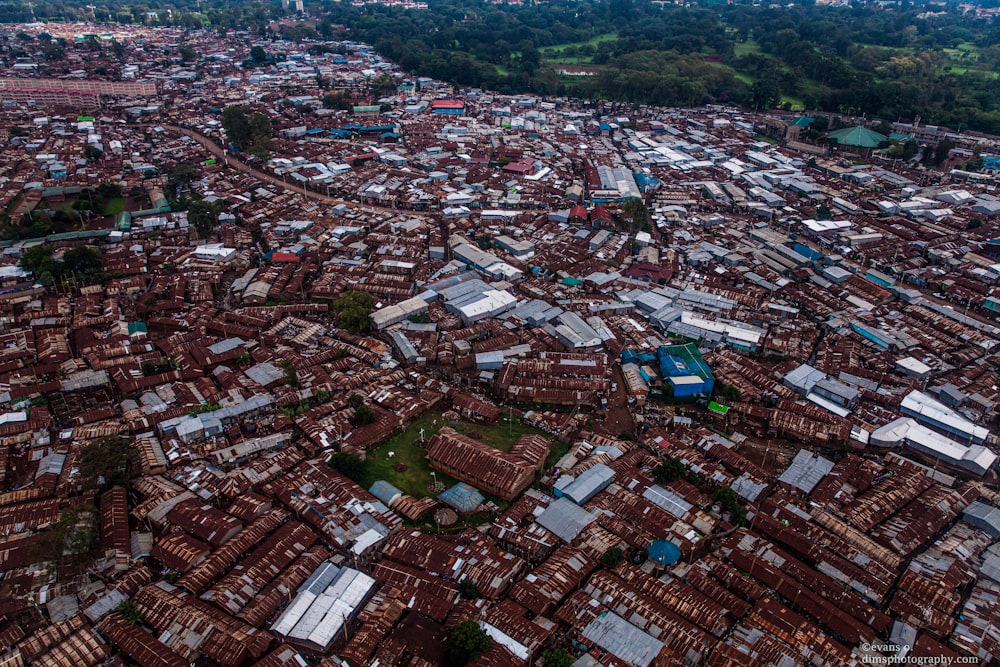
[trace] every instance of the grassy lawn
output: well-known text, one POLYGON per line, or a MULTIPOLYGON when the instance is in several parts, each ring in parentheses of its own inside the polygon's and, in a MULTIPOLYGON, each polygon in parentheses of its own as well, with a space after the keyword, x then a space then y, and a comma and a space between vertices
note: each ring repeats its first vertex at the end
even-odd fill
POLYGON ((731 71, 736 79, 748 85, 752 85, 754 81, 754 78, 747 74, 737 71, 725 63, 717 61, 706 61, 708 65, 721 69, 726 69, 731 71))
MULTIPOLYGON (((416 420, 404 431, 391 438, 376 448, 368 451, 366 459, 366 473, 362 486, 367 489, 376 481, 381 479, 389 482, 405 493, 417 498, 433 496, 428 487, 435 480, 426 457, 426 450, 419 445, 420 431, 424 428, 424 437, 428 440, 442 428, 450 424, 437 412, 429 412, 416 420), (396 470, 393 466, 406 466, 405 470, 396 470), (393 457, 389 457, 388 452, 393 452, 393 457)), ((461 422, 449 425, 457 431, 502 451, 509 452, 519 437, 525 434, 544 434, 536 429, 525 425, 516 417, 512 423, 507 422, 505 414, 497 424, 484 424, 461 422)), ((436 480, 449 487, 459 481, 441 473, 436 473, 436 480)))
POLYGON ((749 39, 734 46, 733 53, 735 57, 752 54, 757 54, 761 53, 760 47, 753 39, 749 39))
POLYGON ((617 41, 617 33, 606 33, 594 37, 587 41, 555 45, 544 47, 540 49, 543 57, 548 57, 554 54, 560 53, 570 47, 577 47, 588 45, 596 48, 600 43, 617 41))
POLYGON ((494 67, 498 74, 502 76, 509 76, 509 72, 507 68, 503 66, 498 64, 494 64, 494 67))
MULTIPOLYGON (((404 492, 417 498, 431 496, 428 486, 433 482, 430 468, 426 459, 426 450, 418 444, 421 427, 427 440, 445 424, 439 413, 430 412, 415 420, 408 429, 390 439, 378 447, 367 452, 366 461, 366 474, 363 485, 367 490, 376 481, 381 479, 389 482, 404 492), (407 466, 405 471, 394 470, 394 465, 407 466), (389 451, 394 453, 393 458, 388 456, 389 451)), ((449 486, 457 481, 438 473, 437 480, 449 486)))
POLYGON ((125 196, 116 198, 108 199, 105 204, 103 212, 104 215, 116 215, 124 210, 126 200, 125 196))
POLYGON ((526 434, 544 434, 537 429, 524 425, 516 415, 511 423, 505 414, 496 424, 484 424, 461 422, 452 427, 464 435, 478 440, 494 448, 508 453, 520 437, 526 434))
POLYGON ((774 145, 782 145, 782 142, 780 141, 764 135, 757 135, 754 137, 755 141, 762 141, 774 145))
POLYGON ((804 109, 804 103, 801 99, 786 95, 782 94, 781 99, 782 103, 789 103, 791 106, 791 110, 795 111, 804 109))

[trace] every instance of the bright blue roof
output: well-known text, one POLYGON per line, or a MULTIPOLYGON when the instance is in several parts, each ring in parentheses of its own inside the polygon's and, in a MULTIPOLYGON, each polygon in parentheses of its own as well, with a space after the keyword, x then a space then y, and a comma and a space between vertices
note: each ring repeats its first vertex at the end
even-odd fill
POLYGON ((680 549, 672 542, 665 540, 654 540, 650 545, 647 550, 650 559, 663 565, 671 565, 675 563, 680 559, 681 555, 680 549))

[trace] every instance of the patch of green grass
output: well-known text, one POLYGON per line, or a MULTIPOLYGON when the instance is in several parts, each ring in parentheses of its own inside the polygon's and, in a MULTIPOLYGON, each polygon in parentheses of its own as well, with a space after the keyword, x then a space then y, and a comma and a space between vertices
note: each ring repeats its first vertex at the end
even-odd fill
POLYGON ((421 428, 427 441, 435 434, 446 426, 504 452, 509 452, 518 439, 525 434, 545 434, 524 424, 515 416, 513 422, 507 422, 507 414, 496 424, 481 424, 462 421, 451 425, 439 412, 432 411, 415 420, 408 428, 367 453, 366 460, 366 472, 362 486, 367 489, 377 480, 384 480, 392 484, 403 492, 417 498, 434 496, 428 489, 435 479, 449 487, 459 481, 438 471, 434 476, 426 458, 426 449, 419 444, 421 428), (405 466, 405 470, 399 471, 393 466, 405 466))
POLYGON ((708 65, 721 69, 726 69, 730 70, 736 79, 748 85, 752 85, 755 79, 749 75, 734 69, 725 63, 718 61, 706 61, 708 65))
POLYGON ((509 76, 509 70, 503 66, 498 64, 494 64, 494 67, 498 74, 502 76, 509 76))
POLYGON ((754 137, 755 141, 762 141, 774 145, 782 145, 782 142, 776 139, 763 135, 757 135, 754 137))
POLYGON ((570 47, 590 46, 597 47, 602 43, 616 41, 618 37, 616 33, 606 33, 594 37, 586 41, 561 44, 543 47, 540 50, 543 56, 547 56, 554 53, 560 53, 570 47))
POLYGON ((550 451, 545 463, 545 470, 549 469, 553 466, 570 450, 570 443, 563 443, 555 439, 550 447, 550 451))
POLYGON ((524 425, 518 417, 513 417, 513 421, 508 421, 508 415, 503 415, 497 424, 485 424, 462 422, 455 424, 453 428, 464 435, 478 440, 500 451, 509 452, 520 437, 527 434, 538 434, 545 435, 535 428, 524 425))
POLYGON ((103 212, 104 215, 116 215, 120 213, 124 210, 126 199, 124 196, 107 200, 104 207, 103 212))
POLYGON ((758 54, 762 52, 758 43, 752 39, 749 39, 741 43, 735 45, 733 51, 734 56, 738 57, 751 54, 758 54))
POLYGON ((782 94, 781 99, 782 104, 789 103, 791 106, 791 110, 795 111, 798 110, 803 110, 805 107, 804 102, 799 98, 794 97, 782 94))
MULTIPOLYGON (((427 489, 434 480, 426 458, 426 450, 419 444, 420 430, 424 429, 426 441, 446 424, 439 413, 431 412, 415 420, 408 428, 367 453, 366 458, 366 473, 362 484, 367 490, 376 480, 384 480, 392 484, 408 495, 420 498, 434 495, 427 489), (406 470, 401 471, 394 469, 396 465, 405 466, 406 470), (393 452, 393 456, 389 457, 389 452, 393 452)), ((438 472, 436 480, 450 486, 458 481, 438 472)))

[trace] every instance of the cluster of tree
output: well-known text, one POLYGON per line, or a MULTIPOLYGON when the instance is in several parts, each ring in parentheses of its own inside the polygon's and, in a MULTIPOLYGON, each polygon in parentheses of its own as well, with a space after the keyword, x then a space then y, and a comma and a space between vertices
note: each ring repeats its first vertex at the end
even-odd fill
POLYGON ((187 214, 189 223, 194 227, 201 238, 209 238, 213 232, 218 222, 219 215, 222 209, 222 201, 209 202, 202 199, 195 199, 187 202, 187 214))
POLYGON ((731 523, 738 526, 746 524, 746 510, 739 501, 739 497, 731 487, 727 486, 721 486, 713 493, 712 498, 713 502, 719 505, 722 512, 729 514, 731 523))
POLYGON ((107 276, 101 272, 101 257, 97 251, 88 247, 76 247, 65 251, 61 260, 54 259, 54 247, 47 243, 30 247, 22 256, 19 263, 22 268, 31 272, 36 279, 47 285, 55 284, 64 280, 74 280, 79 286, 107 280, 107 276))
POLYGON ((336 452, 328 460, 328 466, 340 472, 347 477, 360 485, 366 482, 367 469, 365 460, 356 455, 344 452, 336 452))
POLYGON ((225 131, 229 145, 241 151, 247 151, 264 161, 269 158, 271 147, 271 134, 272 130, 269 118, 262 113, 253 111, 245 107, 237 106, 230 106, 223 110, 221 122, 225 131))
MULTIPOLYGON (((920 115, 929 122, 1000 133, 1000 27, 948 6, 930 14, 917 2, 886 8, 857 3, 834 7, 801 2, 779 7, 746 3, 707 7, 664 5, 646 0, 583 0, 573 3, 482 4, 476 0, 439 0, 431 11, 408 11, 382 6, 327 2, 319 23, 271 23, 286 13, 275 2, 209 0, 178 0, 168 13, 159 6, 112 0, 96 8, 58 0, 33 7, 25 0, 15 0, 0 7, 0 21, 101 20, 197 28, 213 26, 223 35, 230 30, 247 30, 261 37, 273 36, 273 24, 288 40, 332 39, 344 25, 355 39, 368 42, 408 71, 466 85, 498 90, 678 105, 700 104, 714 100, 757 107, 772 106, 788 95, 801 99, 806 108, 894 118, 920 115), (579 63, 594 66, 601 74, 590 77, 560 77, 545 61, 546 48, 557 45, 579 63)), ((18 48, 57 59, 64 48, 105 48, 98 43, 76 47, 52 38, 35 40, 25 34, 18 48)), ((257 138, 245 126, 230 137, 241 150, 253 148, 257 138)), ((262 49, 251 54, 248 66, 267 64, 272 58, 262 49)))
POLYGON ((333 302, 332 309, 336 317, 338 326, 354 334, 361 334, 367 331, 370 324, 370 316, 374 306, 374 298, 366 292, 357 290, 352 290, 344 293, 333 302))
POLYGON ((127 487, 137 469, 135 458, 135 451, 129 438, 120 435, 97 438, 82 449, 77 460, 77 464, 81 481, 86 488, 104 490, 117 486, 127 487))
POLYGON ((74 505, 63 510, 57 521, 39 535, 39 539, 32 546, 32 560, 52 563, 58 571, 64 568, 80 568, 95 558, 99 551, 98 509, 92 505, 74 505))
POLYGON ((326 403, 330 398, 330 393, 324 389, 320 389, 310 398, 305 398, 296 403, 289 405, 280 408, 281 412, 290 418, 303 414, 317 406, 326 403))
POLYGON ((471 0, 444 0, 431 12, 399 12, 386 8, 356 8, 345 3, 332 7, 328 19, 342 24, 407 70, 464 85, 516 92, 607 98, 664 105, 692 105, 718 101, 763 108, 778 104, 784 96, 799 97, 807 108, 897 118, 920 114, 929 121, 1000 132, 1000 82, 991 71, 1000 63, 1000 28, 950 10, 928 17, 920 6, 904 6, 890 10, 865 6, 819 7, 806 3, 776 8, 737 4, 714 8, 662 6, 643 1, 526 4, 517 6, 482 5, 471 0), (561 55, 573 54, 579 63, 596 66, 599 76, 560 78, 543 60, 546 46, 571 44, 561 55), (943 51, 963 45, 969 67, 957 72, 947 64, 951 56, 943 51), (615 38, 596 42, 594 37, 611 34, 615 38), (736 48, 747 42, 760 47, 736 48))
POLYGON ((115 183, 103 183, 95 189, 87 188, 69 205, 53 211, 38 208, 18 219, 13 219, 6 213, 0 215, 0 238, 9 240, 41 238, 53 233, 86 229, 91 218, 104 216, 112 200, 122 197, 121 187, 115 183))
POLYGON ((492 645, 492 639, 480 626, 475 620, 465 620, 458 624, 450 634, 447 642, 445 663, 447 667, 461 667, 469 663, 477 661, 482 653, 488 650, 492 645))
POLYGON ((348 402, 353 409, 353 414, 349 420, 352 426, 360 427, 372 424, 377 420, 377 415, 369 406, 364 403, 363 397, 353 392, 348 398, 348 402))

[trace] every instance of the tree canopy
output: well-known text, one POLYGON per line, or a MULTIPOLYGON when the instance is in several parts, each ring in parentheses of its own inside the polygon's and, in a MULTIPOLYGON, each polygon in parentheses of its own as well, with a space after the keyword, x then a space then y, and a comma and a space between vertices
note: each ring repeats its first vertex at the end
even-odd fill
POLYGON ((103 437, 92 441, 81 450, 77 463, 81 480, 88 486, 103 488, 128 485, 135 471, 135 456, 131 439, 125 436, 116 435, 103 437))
POLYGON ((360 484, 365 479, 366 471, 366 463, 362 458, 356 455, 344 452, 336 452, 328 459, 328 465, 332 468, 337 470, 353 481, 360 484))
POLYGON ((354 334, 361 334, 368 330, 370 323, 370 315, 374 306, 374 298, 366 292, 358 290, 353 290, 346 292, 333 302, 332 309, 336 316, 338 325, 342 328, 354 334))
POLYGON ((447 645, 446 664, 450 667, 461 667, 470 661, 476 661, 483 652, 489 649, 493 641, 475 620, 465 620, 458 624, 449 636, 447 645))
POLYGON ((218 222, 219 215, 221 211, 221 204, 218 202, 209 202, 202 200, 194 200, 189 203, 187 213, 189 223, 194 227, 201 238, 209 238, 218 222))

